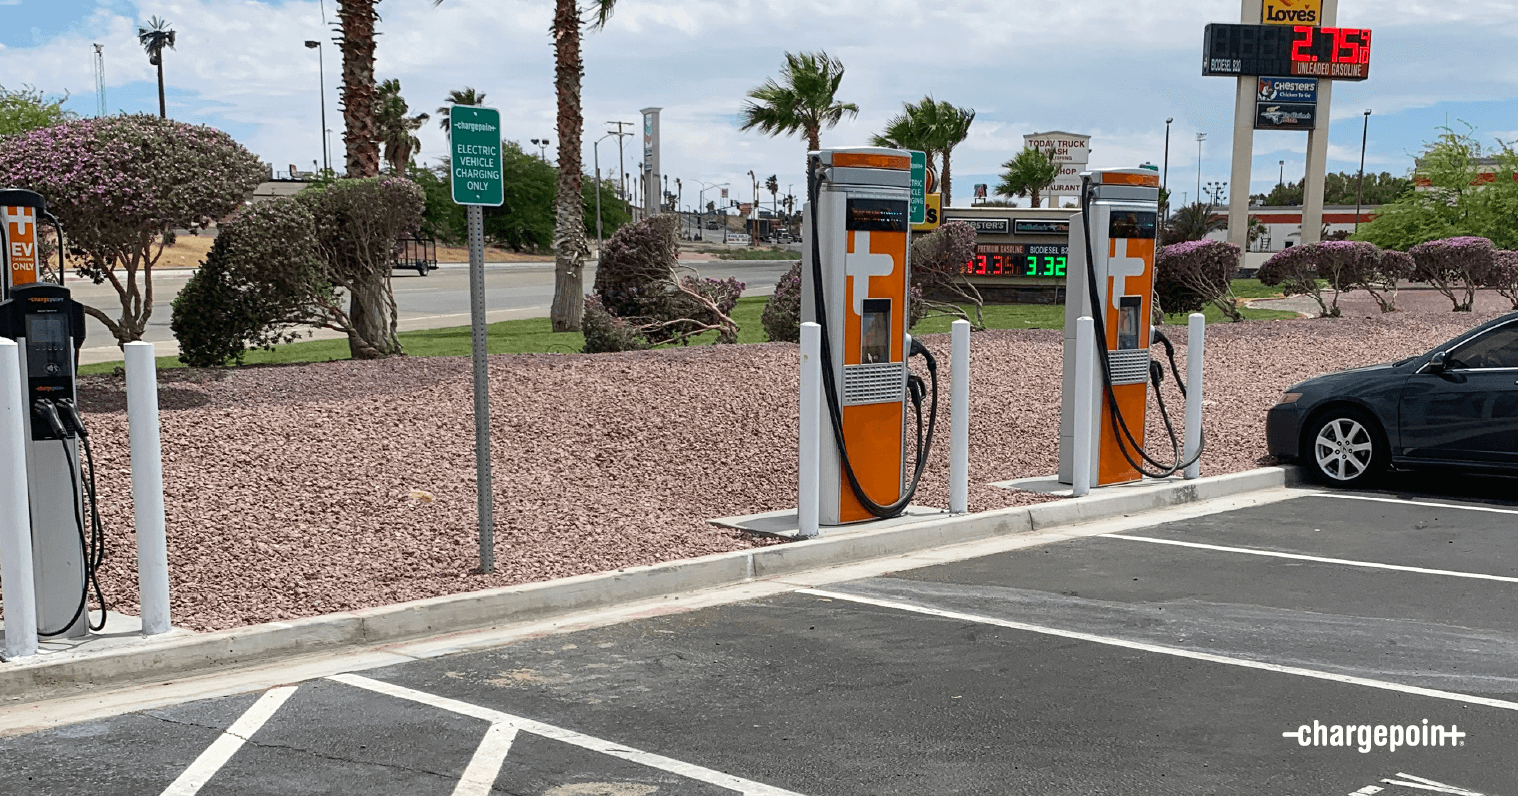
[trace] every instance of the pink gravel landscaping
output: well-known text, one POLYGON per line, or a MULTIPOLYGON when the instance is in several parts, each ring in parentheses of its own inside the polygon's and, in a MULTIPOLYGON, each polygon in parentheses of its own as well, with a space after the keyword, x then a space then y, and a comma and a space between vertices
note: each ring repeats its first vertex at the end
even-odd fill
MULTIPOLYGON (((496 500, 497 572, 473 574, 477 562, 470 371, 467 358, 405 358, 161 374, 161 395, 173 622, 197 630, 219 629, 646 564, 773 543, 714 528, 708 518, 791 507, 795 502, 797 348, 786 343, 594 355, 500 355, 491 358, 493 460, 496 500)), ((1427 311, 1326 320, 1266 321, 1208 327, 1204 474, 1235 472, 1264 464, 1263 413, 1288 384, 1316 374, 1418 353, 1494 315, 1427 311)), ((1055 471, 1062 344, 1057 330, 979 332, 972 339, 970 507, 979 511, 1049 499, 983 484, 1055 471)), ((95 444, 110 553, 101 578, 113 610, 136 613, 136 586, 124 401, 118 377, 86 377, 81 396, 95 444)), ((947 499, 947 334, 923 338, 943 364, 939 440, 916 502, 943 508, 947 499)), ((1184 328, 1167 329, 1181 343, 1184 328)))

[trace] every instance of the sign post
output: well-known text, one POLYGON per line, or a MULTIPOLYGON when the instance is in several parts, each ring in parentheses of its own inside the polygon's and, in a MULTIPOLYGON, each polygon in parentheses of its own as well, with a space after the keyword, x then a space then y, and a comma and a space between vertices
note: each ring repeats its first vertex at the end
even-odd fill
POLYGON ((452 195, 455 203, 466 206, 470 269, 472 352, 480 569, 483 574, 493 572, 493 498, 490 455, 487 351, 482 207, 503 205, 500 115, 498 110, 476 106, 453 105, 449 114, 452 195))

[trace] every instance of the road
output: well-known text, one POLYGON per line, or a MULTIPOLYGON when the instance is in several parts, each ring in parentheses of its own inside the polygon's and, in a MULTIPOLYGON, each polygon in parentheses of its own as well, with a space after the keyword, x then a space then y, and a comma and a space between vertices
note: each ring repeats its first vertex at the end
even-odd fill
MULTIPOLYGON (((409 271, 395 271, 393 280, 402 331, 465 325, 469 323, 468 264, 445 263, 424 277, 409 271)), ((489 322, 547 316, 553 293, 553 263, 494 263, 486 265, 486 300, 489 322)), ((681 261, 704 277, 722 279, 733 277, 746 283, 745 295, 768 295, 794 261, 681 261)), ((191 273, 186 268, 155 272, 153 311, 144 340, 157 344, 158 355, 178 353, 170 327, 173 300, 191 273)), ((120 361, 121 353, 104 324, 90 317, 81 363, 120 361)), ((95 285, 73 278, 68 284, 77 300, 101 309, 114 318, 120 315, 119 297, 109 285, 95 285)), ((584 280, 587 292, 595 279, 595 267, 586 267, 584 280)), ((317 329, 315 339, 339 338, 339 333, 317 329)))
MULTIPOLYGON (((724 604, 668 613, 642 611, 626 621, 567 632, 525 632, 498 647, 314 676, 294 670, 242 693, 113 712, 42 731, 0 738, 0 791, 33 794, 530 794, 537 796, 1004 794, 1039 796, 1174 794, 1511 796, 1518 781, 1518 621, 1513 614, 1518 564, 1511 545, 1516 509, 1503 482, 1483 498, 1466 484, 1445 493, 1287 490, 1096 523, 1032 541, 1014 537, 817 576, 754 584, 724 604)), ((58 708, 45 703, 0 710, 36 723, 58 708)), ((111 702, 103 693, 75 698, 79 705, 111 702)))

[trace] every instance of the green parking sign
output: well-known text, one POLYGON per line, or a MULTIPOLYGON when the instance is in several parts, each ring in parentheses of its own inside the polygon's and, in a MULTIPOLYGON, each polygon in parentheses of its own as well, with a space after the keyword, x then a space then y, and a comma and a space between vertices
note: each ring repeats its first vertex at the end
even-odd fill
POLYGON ((919 151, 911 151, 910 181, 911 195, 909 206, 909 220, 911 224, 925 224, 926 214, 927 162, 926 153, 919 151))
POLYGON ((503 189, 500 124, 500 112, 496 109, 475 106, 455 105, 450 108, 449 116, 452 196, 455 204, 466 205, 497 206, 503 205, 503 189))

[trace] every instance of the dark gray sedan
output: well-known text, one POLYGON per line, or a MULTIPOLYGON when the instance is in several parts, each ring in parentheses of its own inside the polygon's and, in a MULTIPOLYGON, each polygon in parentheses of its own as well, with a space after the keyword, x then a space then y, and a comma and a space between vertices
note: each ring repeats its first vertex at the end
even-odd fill
POLYGON ((1488 322, 1424 354, 1399 361, 1328 374, 1292 385, 1267 415, 1267 441, 1269 453, 1284 460, 1295 460, 1321 481, 1340 486, 1361 486, 1390 466, 1411 468, 1429 466, 1488 472, 1518 472, 1518 315, 1517 311, 1488 322))

